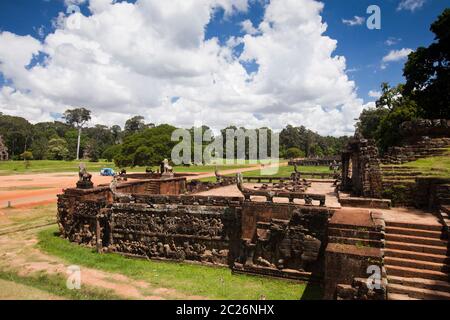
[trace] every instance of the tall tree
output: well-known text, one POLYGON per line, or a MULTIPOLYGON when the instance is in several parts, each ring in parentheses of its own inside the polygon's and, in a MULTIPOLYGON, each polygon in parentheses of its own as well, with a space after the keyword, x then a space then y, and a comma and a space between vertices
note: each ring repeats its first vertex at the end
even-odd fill
POLYGON ((420 47, 414 52, 410 54, 404 68, 404 75, 406 79, 405 90, 405 94, 409 96, 416 101, 420 109, 422 117, 431 119, 438 118, 450 119, 450 8, 447 8, 431 26, 430 30, 435 34, 435 41, 428 48, 420 47))
POLYGON ((142 116, 135 116, 126 121, 124 129, 126 133, 126 135, 129 135, 137 133, 141 131, 146 128, 146 125, 144 121, 145 118, 142 116))
POLYGON ((78 129, 78 136, 77 149, 76 160, 79 160, 80 151, 80 147, 82 128, 86 125, 89 120, 91 120, 91 111, 87 109, 83 108, 78 108, 74 109, 65 111, 64 115, 63 116, 67 123, 74 126, 78 129))

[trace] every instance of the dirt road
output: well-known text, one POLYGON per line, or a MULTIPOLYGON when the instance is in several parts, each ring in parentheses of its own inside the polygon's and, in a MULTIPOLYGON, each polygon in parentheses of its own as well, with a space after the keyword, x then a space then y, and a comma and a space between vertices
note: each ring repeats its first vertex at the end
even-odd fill
MULTIPOLYGON (((26 207, 47 204, 56 202, 56 195, 62 193, 63 189, 75 187, 78 177, 78 173, 47 173, 45 174, 25 174, 10 176, 0 176, 0 209, 8 206, 9 204, 14 207, 26 207)), ((261 166, 252 166, 250 167, 242 168, 220 171, 221 174, 226 175, 258 170, 261 166)), ((110 183, 112 177, 103 177, 94 172, 92 180, 95 185, 110 183)), ((194 176, 188 177, 188 180, 214 177, 214 172, 208 173, 198 173, 194 176)), ((280 166, 284 166, 288 163, 281 163, 280 166)), ((266 166, 266 168, 274 167, 275 165, 270 166, 266 166)))

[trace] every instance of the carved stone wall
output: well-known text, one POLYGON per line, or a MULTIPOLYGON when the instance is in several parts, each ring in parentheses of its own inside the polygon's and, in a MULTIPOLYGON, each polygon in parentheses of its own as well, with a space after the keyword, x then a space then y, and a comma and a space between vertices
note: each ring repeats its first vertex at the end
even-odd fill
POLYGON ((385 225, 383 214, 375 211, 360 209, 342 209, 336 211, 329 223, 328 236, 328 243, 325 254, 325 273, 324 277, 325 299, 342 299, 346 300, 363 299, 386 299, 386 287, 387 283, 383 256, 385 225), (367 278, 375 273, 379 273, 377 280, 382 280, 376 283, 376 288, 367 288, 367 278))
POLYGON ((382 194, 382 178, 380 166, 380 161, 377 147, 375 145, 374 141, 360 138, 353 138, 348 144, 342 155, 342 179, 341 190, 345 191, 349 191, 355 196, 361 196, 371 198, 381 198, 382 194))
POLYGON ((429 120, 423 119, 418 119, 402 123, 399 128, 400 140, 397 146, 390 147, 384 155, 382 162, 385 164, 401 164, 422 158, 434 156, 440 156, 445 154, 446 150, 450 145, 450 120, 444 119, 429 120))
POLYGON ((322 166, 339 165, 341 160, 339 156, 334 156, 332 157, 316 158, 300 159, 290 160, 288 164, 292 166, 294 165, 303 166, 322 166))
POLYGON ((143 204, 113 204, 110 210, 109 220, 111 227, 109 250, 113 251, 156 259, 185 260, 224 265, 228 265, 230 261, 230 243, 232 243, 234 225, 238 220, 239 210, 233 207, 213 206, 169 205, 164 204, 151 206, 143 204))
POLYGON ((450 137, 432 138, 425 136, 416 141, 413 144, 400 146, 390 147, 382 159, 383 164, 401 164, 413 161, 422 158, 440 156, 446 154, 448 146, 450 148, 450 137))
POLYGON ((188 194, 192 194, 199 193, 219 188, 226 186, 232 185, 236 183, 235 181, 227 180, 222 181, 218 182, 204 182, 197 180, 192 180, 187 183, 186 187, 186 191, 188 194))
POLYGON ((244 201, 242 197, 225 197, 174 195, 131 194, 123 203, 114 202, 110 197, 101 198, 105 194, 95 188, 90 190, 69 190, 64 194, 59 196, 58 207, 58 219, 62 236, 74 242, 98 247, 100 251, 110 251, 153 259, 184 260, 231 266, 238 271, 294 278, 309 278, 312 272, 321 272, 323 264, 323 257, 328 219, 333 212, 325 207, 305 206, 294 204, 244 201))
POLYGON ((239 258, 235 264, 234 269, 243 272, 258 273, 291 278, 309 278, 313 274, 320 277, 323 270, 323 254, 326 243, 326 237, 328 220, 332 213, 329 209, 323 208, 308 207, 296 205, 268 203, 254 203, 246 201, 242 207, 242 229, 241 234, 242 244, 239 258))

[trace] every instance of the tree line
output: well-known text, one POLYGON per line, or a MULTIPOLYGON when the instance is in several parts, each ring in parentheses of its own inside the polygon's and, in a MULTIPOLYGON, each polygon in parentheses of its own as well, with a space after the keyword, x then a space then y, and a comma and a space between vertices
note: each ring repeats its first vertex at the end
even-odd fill
MULTIPOLYGON (((32 124, 22 117, 0 114, 0 134, 9 150, 10 158, 14 160, 73 160, 81 158, 94 162, 102 159, 115 162, 119 167, 136 166, 149 166, 156 165, 165 158, 170 159, 172 149, 178 142, 171 139, 173 131, 178 128, 168 124, 157 125, 145 122, 143 116, 135 116, 127 120, 123 129, 118 124, 110 127, 99 124, 92 126, 85 125, 91 120, 91 111, 85 108, 77 108, 66 111, 62 116, 62 121, 44 122, 32 124)), ((336 138, 329 136, 322 136, 302 126, 298 127, 289 125, 280 132, 280 158, 312 157, 338 155, 348 139, 347 137, 336 138)), ((219 131, 224 139, 223 157, 225 158, 227 151, 225 143, 225 135, 227 129, 248 131, 247 129, 230 126, 219 131)), ((270 128, 260 128, 268 131, 268 155, 271 155, 270 128)), ((201 129, 203 133, 211 128, 204 125, 201 129)), ((194 128, 190 128, 191 136, 194 137, 194 128)), ((203 151, 209 142, 204 142, 202 146, 203 151)), ((247 147, 245 157, 250 158, 247 147)), ((236 149, 232 152, 236 155, 236 149)), ((192 137, 192 146, 194 141, 192 137)))

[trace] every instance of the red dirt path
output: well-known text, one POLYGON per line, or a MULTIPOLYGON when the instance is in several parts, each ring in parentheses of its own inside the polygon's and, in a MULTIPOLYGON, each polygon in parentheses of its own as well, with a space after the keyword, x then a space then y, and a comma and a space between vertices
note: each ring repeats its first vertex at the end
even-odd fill
MULTIPOLYGON (((63 189, 75 187, 76 182, 78 178, 78 173, 66 173, 27 174, 23 174, 10 176, 0 176, 0 208, 4 208, 8 206, 9 201, 13 207, 25 207, 51 203, 56 202, 56 195, 62 193, 63 189)), ((257 170, 260 166, 254 166, 243 168, 219 171, 224 175, 257 170)), ((94 172, 92 180, 94 185, 107 184, 111 181, 111 177, 103 177, 94 172)), ((214 176, 214 171, 210 173, 200 173, 195 176, 188 177, 187 180, 206 178, 214 176)), ((283 163, 279 165, 287 165, 287 163, 283 163)))

